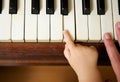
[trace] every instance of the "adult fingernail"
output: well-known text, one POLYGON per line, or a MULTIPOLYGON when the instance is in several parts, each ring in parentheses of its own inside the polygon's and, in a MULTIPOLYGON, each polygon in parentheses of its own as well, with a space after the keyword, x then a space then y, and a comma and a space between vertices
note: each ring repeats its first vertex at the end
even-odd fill
POLYGON ((116 24, 116 28, 120 28, 120 22, 119 22, 117 23, 116 24))
POLYGON ((111 39, 111 35, 109 33, 105 33, 105 38, 107 39, 111 39))

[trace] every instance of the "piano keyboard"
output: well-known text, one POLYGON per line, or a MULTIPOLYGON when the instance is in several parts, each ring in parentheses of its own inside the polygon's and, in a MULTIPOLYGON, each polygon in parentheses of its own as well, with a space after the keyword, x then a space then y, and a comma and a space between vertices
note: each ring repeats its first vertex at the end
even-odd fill
POLYGON ((115 23, 120 20, 120 0, 0 0, 0 42, 62 42, 63 40, 62 31, 66 29, 67 30, 69 31, 72 37, 75 41, 95 42, 99 42, 103 40, 103 37, 104 33, 109 32, 113 37, 113 39, 117 40, 115 30, 115 23))

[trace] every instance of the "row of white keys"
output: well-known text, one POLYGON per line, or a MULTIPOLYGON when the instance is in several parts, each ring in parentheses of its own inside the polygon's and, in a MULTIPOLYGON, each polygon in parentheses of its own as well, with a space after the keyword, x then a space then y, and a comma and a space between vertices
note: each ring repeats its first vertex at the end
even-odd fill
POLYGON ((83 15, 82 10, 82 0, 75 0, 75 4, 76 18, 76 40, 79 41, 87 41, 88 39, 88 19, 87 21, 88 17, 87 15, 83 15))
POLYGON ((89 27, 88 25, 89 29, 89 42, 95 41, 93 42, 99 42, 101 39, 101 32, 100 21, 100 17, 97 13, 97 4, 96 6, 97 0, 91 0, 90 4, 91 6, 91 13, 92 14, 88 15, 89 27))
POLYGON ((38 42, 49 42, 50 38, 49 39, 50 30, 50 26, 49 15, 46 15, 46 0, 41 0, 40 4, 41 2, 40 6, 41 5, 40 15, 39 13, 38 18, 38 42))
MULTIPOLYGON (((104 33, 109 32, 113 35, 113 29, 112 10, 112 5, 113 7, 113 12, 114 26, 117 21, 120 21, 119 15, 118 12, 118 0, 105 0, 106 10, 106 14, 99 17, 100 16, 96 14, 97 10, 96 0, 92 0, 92 10, 90 15, 89 16, 85 15, 83 15, 82 10, 82 0, 75 0, 75 7, 76 12, 74 12, 74 0, 69 0, 69 12, 68 16, 62 16, 60 13, 60 0, 56 0, 55 3, 56 3, 55 14, 53 15, 51 15, 51 21, 49 17, 49 15, 46 15, 46 0, 41 0, 41 10, 39 15, 33 14, 31 14, 31 0, 18 0, 19 5, 18 8, 18 12, 17 14, 13 14, 11 19, 11 15, 9 13, 9 0, 4 0, 3 3, 3 7, 2 14, 0 14, 0 29, 1 27, 0 34, 0 41, 11 41, 12 38, 13 42, 20 41, 24 41, 24 37, 27 43, 28 42, 32 42, 30 41, 36 42, 38 38, 39 43, 40 42, 49 42, 50 38, 52 42, 56 41, 60 41, 61 42, 63 38, 62 37, 62 33, 63 27, 64 25, 64 29, 70 30, 69 31, 72 36, 74 40, 75 38, 75 30, 74 13, 76 13, 76 40, 79 41, 87 41, 88 39, 91 41, 95 40, 97 41, 101 40, 101 36, 103 41, 103 37, 104 33), (25 29, 24 26, 24 2, 26 3, 25 10, 25 29), (62 17, 64 21, 63 25, 62 23, 62 17), (102 35, 99 34, 103 33, 102 34, 102 35), (12 19, 12 23, 11 21, 12 19), (101 21, 101 25, 100 24, 101 21), (100 27, 101 26, 101 30, 100 27), (24 36, 25 34, 25 38, 24 36), (50 23, 51 22, 51 25, 50 23)), ((115 39, 117 39, 116 36, 115 39)))
POLYGON ((11 15, 9 13, 9 4, 8 4, 10 0, 3 0, 3 7, 2 14, 0 14, 0 42, 10 42, 11 40, 11 15))
POLYGON ((105 0, 105 6, 106 10, 105 15, 101 15, 101 22, 102 36, 102 41, 103 39, 104 34, 108 32, 111 33, 111 34, 113 38, 114 38, 113 34, 114 36, 113 31, 113 25, 112 12, 112 1, 110 0, 105 0))
POLYGON ((116 32, 115 25, 119 20, 120 22, 120 18, 118 6, 118 0, 112 0, 113 13, 114 26, 114 30, 115 40, 117 40, 116 32))
POLYGON ((18 0, 18 9, 17 14, 13 14, 12 17, 12 41, 15 42, 24 42, 24 0, 18 0))
POLYGON ((55 10, 54 15, 51 15, 51 42, 62 42, 63 37, 62 34, 63 29, 62 16, 60 13, 60 0, 54 0, 55 4, 55 10))
POLYGON ((38 23, 37 19, 38 21, 37 16, 36 14, 31 14, 31 8, 32 0, 25 0, 25 5, 26 3, 25 8, 25 41, 28 42, 36 42, 37 40, 37 27, 38 25, 36 24, 38 23))
POLYGON ((64 27, 63 25, 64 29, 64 30, 68 30, 69 31, 71 35, 73 40, 75 40, 75 16, 74 12, 75 14, 74 4, 75 0, 68 0, 68 11, 69 11, 68 15, 63 17, 64 19, 64 27))

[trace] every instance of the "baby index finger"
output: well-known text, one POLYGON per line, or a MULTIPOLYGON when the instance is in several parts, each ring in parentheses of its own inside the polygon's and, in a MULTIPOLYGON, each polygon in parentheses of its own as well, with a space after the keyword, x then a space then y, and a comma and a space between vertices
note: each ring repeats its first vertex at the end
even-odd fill
POLYGON ((72 45, 74 46, 74 43, 71 36, 70 37, 70 33, 66 30, 63 32, 64 36, 64 41, 67 43, 65 44, 72 45))

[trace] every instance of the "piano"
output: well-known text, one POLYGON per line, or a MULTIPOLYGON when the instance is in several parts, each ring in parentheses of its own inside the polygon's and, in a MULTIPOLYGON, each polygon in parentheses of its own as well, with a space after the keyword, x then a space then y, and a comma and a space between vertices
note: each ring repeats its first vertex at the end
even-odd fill
POLYGON ((120 0, 0 0, 0 66, 8 66, 39 65, 69 65, 63 55, 64 45, 63 37, 62 33, 65 29, 69 31, 72 37, 76 44, 80 44, 88 46, 94 45, 98 50, 99 54, 99 60, 98 64, 101 65, 110 65, 110 62, 107 55, 105 47, 103 43, 103 37, 104 33, 109 32, 112 36, 118 50, 120 51, 120 48, 118 44, 116 34, 115 27, 115 23, 120 20, 120 0))

